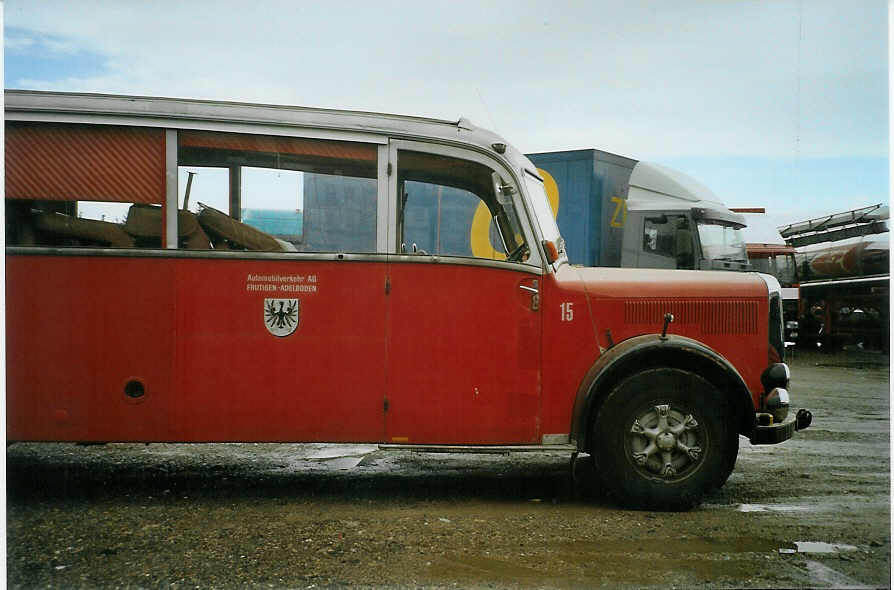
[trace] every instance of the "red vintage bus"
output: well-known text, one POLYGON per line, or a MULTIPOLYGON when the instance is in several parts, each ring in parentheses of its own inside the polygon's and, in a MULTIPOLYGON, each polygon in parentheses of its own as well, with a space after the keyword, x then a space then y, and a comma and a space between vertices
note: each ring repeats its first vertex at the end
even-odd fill
POLYGON ((667 507, 692 505, 706 489, 723 484, 735 464, 740 434, 757 444, 782 442, 810 423, 810 412, 789 413, 789 370, 783 362, 780 286, 771 276, 741 273, 580 268, 570 266, 536 168, 505 140, 470 123, 358 112, 157 98, 6 91, 7 432, 9 441, 283 441, 374 442, 419 445, 532 445, 592 453, 604 483, 624 504, 667 507), (470 214, 482 204, 488 211, 492 249, 469 254, 470 214))

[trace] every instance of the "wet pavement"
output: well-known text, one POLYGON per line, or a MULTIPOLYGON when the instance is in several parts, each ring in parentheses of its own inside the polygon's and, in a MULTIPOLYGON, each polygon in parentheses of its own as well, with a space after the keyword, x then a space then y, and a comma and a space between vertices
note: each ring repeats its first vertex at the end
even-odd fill
POLYGON ((316 588, 345 586, 549 588, 886 587, 890 586, 890 426, 887 358, 869 355, 800 356, 793 360, 793 404, 813 410, 814 425, 783 445, 752 447, 742 438, 739 461, 727 484, 694 510, 678 513, 621 510, 594 486, 595 478, 583 468, 581 482, 571 482, 568 453, 462 454, 383 450, 374 445, 134 445, 15 444, 7 449, 7 579, 10 588, 316 588))

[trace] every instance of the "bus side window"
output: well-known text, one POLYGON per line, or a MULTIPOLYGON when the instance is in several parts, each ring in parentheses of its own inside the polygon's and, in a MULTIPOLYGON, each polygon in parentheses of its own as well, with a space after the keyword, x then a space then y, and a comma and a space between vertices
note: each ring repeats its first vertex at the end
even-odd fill
POLYGON ((400 232, 398 248, 403 253, 410 253, 483 258, 494 260, 505 260, 509 257, 516 262, 526 260, 528 251, 512 201, 509 185, 504 188, 505 195, 495 193, 495 172, 482 164, 445 156, 404 150, 398 152, 398 185, 402 191, 401 208, 398 226, 400 232))
POLYGON ((178 148, 181 205, 196 213, 200 225, 210 239, 213 249, 232 250, 369 253, 376 252, 377 186, 377 148, 372 144, 338 141, 211 132, 180 131, 178 148), (190 188, 188 200, 186 192, 187 184, 190 188))
POLYGON ((460 256, 472 256, 469 234, 472 217, 481 200, 471 192, 461 189, 418 181, 405 181, 404 186, 406 200, 403 212, 403 242, 410 253, 415 245, 417 251, 437 255, 460 256))
MULTIPOLYGON (((377 148, 374 144, 214 132, 178 131, 178 247, 188 249, 370 253, 376 251, 377 187, 377 148)), ((6 227, 9 245, 120 248, 164 248, 166 184, 166 133, 165 129, 101 125, 9 122, 6 126, 6 227)))
POLYGON ((160 129, 71 124, 10 122, 5 125, 7 245, 70 247, 159 247, 162 225, 160 211, 165 195, 165 131, 160 129), (159 212, 150 233, 157 234, 157 238, 146 240, 129 231, 128 220, 135 207, 159 212))

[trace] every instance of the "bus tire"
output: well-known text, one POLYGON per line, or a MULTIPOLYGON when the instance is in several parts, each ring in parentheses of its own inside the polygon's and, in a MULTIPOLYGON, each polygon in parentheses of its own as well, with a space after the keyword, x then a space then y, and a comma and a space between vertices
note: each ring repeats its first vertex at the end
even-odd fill
POLYGON ((721 485, 732 469, 738 444, 737 434, 727 415, 726 405, 714 386, 698 375, 681 369, 663 367, 644 370, 622 380, 605 398, 592 421, 591 452, 595 458, 602 484, 622 505, 640 509, 681 510, 697 505, 707 490, 721 485), (735 451, 729 442, 735 437, 735 451))
POLYGON ((713 487, 718 488, 722 487, 726 482, 734 469, 737 458, 739 447, 739 435, 734 428, 729 428, 727 438, 726 464, 718 480, 714 482, 713 487))

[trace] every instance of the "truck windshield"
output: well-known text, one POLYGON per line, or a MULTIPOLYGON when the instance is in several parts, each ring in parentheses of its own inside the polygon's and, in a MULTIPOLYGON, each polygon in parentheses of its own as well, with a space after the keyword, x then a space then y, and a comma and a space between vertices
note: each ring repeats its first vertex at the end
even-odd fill
POLYGON ((747 262, 746 246, 741 230, 729 225, 700 219, 697 223, 699 237, 702 249, 702 256, 709 260, 725 260, 747 262))
POLYGON ((551 241, 557 246, 560 256, 565 255, 564 244, 564 240, 562 240, 554 215, 544 188, 543 181, 525 169, 524 178, 530 197, 537 223, 541 229, 542 239, 551 241))
POLYGON ((759 272, 770 274, 776 277, 782 287, 790 287, 797 283, 797 274, 794 254, 789 253, 785 254, 779 254, 758 258, 752 258, 750 261, 753 269, 759 272))

